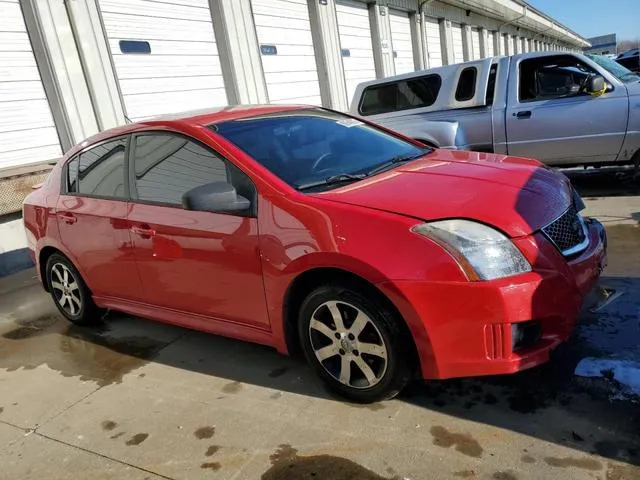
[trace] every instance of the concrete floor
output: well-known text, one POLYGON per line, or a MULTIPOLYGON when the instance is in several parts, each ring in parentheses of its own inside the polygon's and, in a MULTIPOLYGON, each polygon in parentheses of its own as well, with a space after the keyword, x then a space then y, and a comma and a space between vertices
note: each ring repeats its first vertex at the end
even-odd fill
MULTIPOLYGON (((588 211, 605 220, 610 236, 610 264, 601 283, 625 293, 618 301, 595 313, 586 308, 573 341, 557 351, 550 365, 512 376, 422 383, 416 382, 397 400, 366 406, 348 404, 328 393, 301 361, 280 356, 270 349, 113 313, 108 314, 101 328, 87 329, 71 326, 58 316, 53 304, 37 283, 31 270, 0 280, 0 479, 196 479, 200 478, 284 480, 467 479, 521 480, 556 479, 640 480, 640 405, 631 398, 614 400, 616 381, 580 379, 572 374, 578 361, 585 356, 610 355, 613 349, 632 350, 640 345, 640 192, 624 190, 621 197, 607 196, 619 192, 615 177, 612 189, 587 200, 588 211)), ((596 180, 578 173, 575 181, 588 195, 596 180)))

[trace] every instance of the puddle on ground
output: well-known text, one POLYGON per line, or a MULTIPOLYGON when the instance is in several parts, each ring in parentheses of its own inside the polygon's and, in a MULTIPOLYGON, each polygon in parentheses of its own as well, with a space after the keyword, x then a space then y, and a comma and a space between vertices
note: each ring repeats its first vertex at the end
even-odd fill
POLYGON ((517 480, 518 478, 513 472, 507 471, 500 471, 494 473, 491 478, 494 480, 517 480))
POLYGON ((231 394, 235 394, 239 392, 242 388, 243 386, 242 382, 236 381, 228 383, 227 384, 223 386, 222 391, 224 393, 231 394))
POLYGON ((205 453, 205 456, 210 457, 208 456, 212 456, 219 451, 221 447, 217 445, 213 445, 209 446, 205 453))
POLYGON ((374 472, 363 467, 348 459, 327 455, 299 456, 297 450, 289 445, 280 445, 279 449, 270 456, 272 466, 261 476, 261 480, 308 480, 312 479, 351 480, 393 480, 379 475, 374 472))
POLYGON ((117 427, 117 423, 113 421, 107 420, 101 423, 102 428, 107 431, 110 431, 116 428, 117 427))
POLYGON ((288 367, 281 367, 279 368, 274 369, 267 375, 271 378, 275 378, 279 377, 283 375, 288 371, 288 367))
POLYGON ((536 459, 532 456, 527 454, 523 454, 525 455, 522 455, 521 460, 524 463, 531 464, 536 463, 536 459))
POLYGON ((3 334, 0 340, 0 368, 9 371, 24 369, 33 369, 45 365, 67 377, 78 377, 84 381, 93 381, 102 386, 121 382, 124 375, 146 364, 165 344, 151 338, 138 336, 116 337, 105 324, 94 327, 80 327, 70 324, 59 316, 47 315, 33 320, 22 320, 15 323, 15 328, 3 334))
POLYGON ((209 469, 213 471, 217 471, 221 468, 221 464, 218 462, 204 462, 206 463, 202 463, 200 467, 203 469, 209 469))
POLYGON ((135 446, 139 445, 143 442, 149 437, 149 433, 139 433, 137 434, 136 434, 130 439, 126 441, 126 445, 129 446, 135 446))
POLYGON ((194 436, 198 439, 208 439, 212 437, 215 433, 215 427, 211 426, 205 426, 199 428, 194 432, 194 436))
POLYGON ((435 426, 430 429, 430 432, 433 437, 433 444, 445 448, 449 448, 455 445, 455 450, 465 455, 473 457, 480 458, 483 453, 483 449, 477 441, 469 435, 465 434, 452 433, 443 427, 439 426, 435 426))
POLYGON ((566 457, 562 458, 550 457, 546 457, 544 460, 547 464, 553 467, 565 468, 572 467, 592 471, 598 471, 603 469, 602 463, 594 459, 588 458, 580 458, 566 457))
POLYGON ((472 478, 476 476, 476 472, 473 470, 464 470, 460 471, 454 472, 454 477, 466 479, 472 478))

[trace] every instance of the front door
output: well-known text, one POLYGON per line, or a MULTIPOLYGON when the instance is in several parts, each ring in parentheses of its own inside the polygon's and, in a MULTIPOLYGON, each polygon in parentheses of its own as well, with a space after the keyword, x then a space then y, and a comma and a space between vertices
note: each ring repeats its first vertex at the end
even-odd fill
POLYGON ((510 81, 506 114, 507 148, 510 155, 535 158, 549 164, 604 162, 617 160, 625 135, 628 115, 628 99, 626 89, 622 86, 615 86, 601 96, 592 96, 583 92, 581 86, 588 76, 599 73, 572 54, 540 57, 512 62, 510 78, 518 81, 510 81))
POLYGON ((267 329, 269 325, 263 284, 258 237, 257 218, 251 215, 238 215, 186 210, 182 208, 182 195, 193 188, 210 183, 223 181, 234 185, 238 193, 256 202, 255 187, 248 177, 214 151, 194 140, 177 134, 155 132, 140 134, 133 136, 130 174, 133 179, 131 196, 133 203, 128 217, 138 268, 147 293, 146 302, 153 305, 267 329))
POLYGON ((63 171, 65 185, 57 203, 56 212, 61 242, 72 257, 72 261, 79 270, 94 296, 114 297, 137 301, 143 297, 140 279, 138 275, 126 217, 128 207, 126 181, 126 153, 128 137, 123 137, 98 144, 82 152, 67 163, 63 171))

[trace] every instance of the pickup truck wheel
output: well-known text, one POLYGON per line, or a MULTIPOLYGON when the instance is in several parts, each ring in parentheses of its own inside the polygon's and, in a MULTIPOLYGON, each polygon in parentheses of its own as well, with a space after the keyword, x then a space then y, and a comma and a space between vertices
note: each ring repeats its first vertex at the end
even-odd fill
POLYGON ((389 399, 397 395, 409 380, 411 371, 402 344, 402 335, 399 327, 401 320, 383 304, 348 287, 336 284, 331 284, 315 289, 304 301, 300 310, 299 337, 306 359, 319 376, 335 391, 350 400, 360 403, 368 403, 389 399))
POLYGON ((78 271, 67 258, 59 254, 53 254, 48 259, 46 265, 46 279, 50 293, 58 310, 71 322, 80 325, 89 325, 97 322, 100 317, 100 310, 94 303, 90 292, 78 271))

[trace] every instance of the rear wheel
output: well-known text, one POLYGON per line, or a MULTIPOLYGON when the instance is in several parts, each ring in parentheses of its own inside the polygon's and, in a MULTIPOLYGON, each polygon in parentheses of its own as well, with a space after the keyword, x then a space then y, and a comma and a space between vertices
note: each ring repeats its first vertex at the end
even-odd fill
POLYGON ((299 329, 300 340, 307 360, 312 367, 329 386, 343 396, 355 402, 368 403, 392 398, 400 392, 410 378, 410 370, 403 346, 404 340, 400 326, 402 320, 381 302, 354 289, 339 285, 327 285, 314 290, 301 305, 299 329))
POLYGON ((53 254, 48 259, 46 265, 46 278, 50 293, 58 310, 70 321, 79 325, 85 325, 95 323, 100 319, 100 310, 94 303, 90 292, 76 268, 67 258, 59 254, 53 254))

